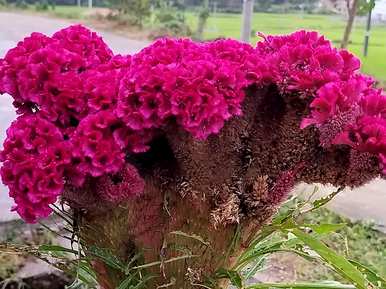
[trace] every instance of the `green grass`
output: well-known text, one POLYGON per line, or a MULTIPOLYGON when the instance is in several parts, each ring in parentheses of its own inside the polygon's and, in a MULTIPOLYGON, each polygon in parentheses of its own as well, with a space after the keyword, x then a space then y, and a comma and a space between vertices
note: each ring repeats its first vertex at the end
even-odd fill
MULTIPOLYGON (((301 29, 316 30, 323 34, 338 46, 344 30, 345 23, 339 16, 323 15, 278 14, 255 13, 253 20, 253 30, 257 32, 261 32, 265 34, 283 34, 292 32, 301 29)), ((356 25, 352 33, 349 49, 358 56, 362 58, 362 72, 370 74, 383 81, 386 81, 386 26, 375 26, 372 28, 369 51, 369 54, 367 58, 362 57, 362 49, 364 34, 364 29, 363 25, 356 25)), ((209 18, 207 27, 205 33, 205 38, 210 39, 221 37, 226 37, 239 38, 240 34, 241 20, 241 16, 237 14, 217 14, 209 18)), ((185 14, 188 22, 191 27, 195 28, 197 24, 197 16, 192 11, 185 14)), ((258 37, 252 37, 252 43, 258 41, 258 37)))
POLYGON ((85 7, 69 6, 56 6, 54 10, 50 11, 54 16, 62 18, 73 19, 80 19, 84 18, 86 13, 88 10, 89 9, 85 7))

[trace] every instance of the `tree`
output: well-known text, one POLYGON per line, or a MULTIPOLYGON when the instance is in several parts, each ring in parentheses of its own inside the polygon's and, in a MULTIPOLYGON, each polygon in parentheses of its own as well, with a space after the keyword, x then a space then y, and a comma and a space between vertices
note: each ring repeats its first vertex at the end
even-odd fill
POLYGON ((358 4, 361 0, 346 0, 346 4, 348 15, 348 17, 343 37, 341 44, 341 48, 346 48, 348 45, 354 21, 356 15, 358 10, 358 4))
POLYGON ((374 0, 323 0, 324 3, 327 7, 336 12, 347 16, 347 20, 343 36, 341 43, 341 48, 347 48, 355 19, 356 15, 364 15, 369 11, 374 8, 375 2, 374 0))

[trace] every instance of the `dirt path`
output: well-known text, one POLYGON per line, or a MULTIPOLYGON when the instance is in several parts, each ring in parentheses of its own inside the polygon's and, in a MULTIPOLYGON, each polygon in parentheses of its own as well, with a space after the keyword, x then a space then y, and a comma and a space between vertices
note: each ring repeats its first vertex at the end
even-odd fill
MULTIPOLYGON (((7 52, 7 50, 13 47, 21 40, 33 32, 37 31, 46 34, 50 35, 54 32, 73 23, 65 20, 46 18, 38 16, 23 14, 0 12, 0 58, 7 52)), ((133 53, 144 47, 147 43, 139 41, 133 40, 107 32, 98 31, 98 32, 112 49, 116 53, 123 53, 121 54, 133 53)), ((2 145, 6 129, 15 117, 15 114, 11 104, 11 97, 8 95, 2 95, 0 98, 0 148, 2 145)), ((0 222, 6 221, 17 218, 17 215, 9 211, 12 205, 12 199, 9 198, 7 189, 0 183, 0 222)))

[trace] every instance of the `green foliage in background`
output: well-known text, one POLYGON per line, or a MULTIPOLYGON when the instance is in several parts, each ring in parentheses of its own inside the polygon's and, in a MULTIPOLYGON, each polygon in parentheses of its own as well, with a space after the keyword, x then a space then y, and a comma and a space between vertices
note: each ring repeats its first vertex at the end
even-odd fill
POLYGON ((154 27, 152 30, 151 38, 155 39, 161 37, 169 35, 178 36, 191 36, 191 29, 187 24, 183 9, 181 12, 181 7, 178 2, 174 3, 175 2, 161 1, 157 1, 156 3, 154 15, 155 17, 153 25, 154 27))
POLYGON ((22 0, 16 0, 15 4, 14 4, 16 8, 23 9, 28 9, 28 5, 26 1, 22 0))
POLYGON ((359 0, 358 4, 357 15, 365 15, 371 10, 375 7, 375 0, 359 0))
POLYGON ((38 11, 45 11, 49 10, 50 6, 49 2, 46 0, 40 0, 35 3, 35 9, 38 11))
POLYGON ((136 25, 142 27, 145 21, 151 14, 151 5, 150 0, 109 0, 110 4, 117 10, 120 16, 124 15, 131 25, 136 25))

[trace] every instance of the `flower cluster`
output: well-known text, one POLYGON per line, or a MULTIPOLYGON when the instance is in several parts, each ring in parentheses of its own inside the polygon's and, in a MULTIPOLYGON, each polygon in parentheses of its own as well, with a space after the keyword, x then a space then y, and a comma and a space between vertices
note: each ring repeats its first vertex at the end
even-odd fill
POLYGON ((316 97, 311 103, 311 117, 304 119, 302 123, 303 128, 313 124, 319 128, 321 145, 327 147, 334 145, 348 145, 360 152, 378 156, 383 172, 386 173, 386 164, 385 160, 386 150, 386 97, 380 90, 373 88, 373 81, 367 77, 360 75, 352 75, 349 79, 331 82, 324 85, 317 92, 316 97))
POLYGON ((292 34, 284 36, 272 36, 264 37, 264 41, 258 43, 257 47, 258 55, 265 57, 270 69, 272 80, 281 88, 283 92, 299 92, 303 94, 312 94, 319 88, 325 84, 330 82, 348 78, 355 70, 359 69, 360 63, 358 59, 346 51, 339 51, 332 46, 330 42, 326 40, 316 32, 299 31, 292 34))
POLYGON ((10 191, 10 196, 14 198, 16 205, 14 209, 24 219, 29 222, 34 222, 38 218, 47 217, 50 213, 49 205, 55 202, 57 198, 62 192, 64 185, 63 175, 65 169, 71 161, 70 147, 65 142, 59 129, 53 124, 37 115, 30 114, 21 116, 16 119, 7 131, 7 138, 4 144, 4 148, 0 155, 0 159, 3 163, 1 171, 1 176, 4 184, 8 186, 10 191))
POLYGON ((52 122, 57 122, 59 127, 67 127, 73 122, 78 121, 87 115, 87 99, 84 89, 85 78, 90 74, 89 70, 109 61, 112 57, 112 53, 102 39, 82 26, 72 26, 57 32, 52 38, 38 33, 34 33, 8 52, 3 60, 0 82, 0 93, 10 93, 14 99, 14 104, 18 109, 18 113, 32 112, 38 110, 43 117, 52 122))
POLYGON ((125 56, 117 55, 113 57, 106 63, 100 65, 95 69, 89 70, 85 78, 84 85, 84 89, 87 99, 87 105, 88 113, 94 113, 103 110, 113 109, 116 105, 119 85, 120 80, 130 66, 131 60, 131 56, 125 56))
POLYGON ((128 127, 136 131, 159 129, 171 119, 175 119, 184 128, 196 137, 202 139, 213 133, 218 133, 225 121, 234 115, 239 115, 246 85, 245 73, 242 69, 242 64, 249 54, 253 52, 252 47, 232 40, 222 40, 206 43, 195 43, 189 40, 179 40, 163 39, 156 42, 133 57, 131 66, 128 72, 122 79, 118 97, 118 103, 116 113, 128 127))
POLYGON ((82 120, 76 130, 72 139, 73 149, 72 153, 74 161, 74 166, 70 169, 74 170, 73 174, 72 183, 78 186, 82 185, 86 176, 99 177, 105 174, 116 173, 123 167, 125 155, 113 135, 114 133, 113 127, 117 125, 117 119, 111 111, 101 111, 95 114, 91 114, 82 120))
POLYGON ((3 164, 1 171, 3 182, 10 188, 10 196, 15 199, 15 209, 27 222, 33 222, 48 215, 51 211, 49 206, 57 201, 65 186, 81 186, 87 177, 99 177, 105 174, 118 173, 123 166, 125 157, 123 149, 130 142, 144 145, 144 139, 137 140, 140 136, 133 137, 129 130, 122 128, 112 111, 117 101, 119 80, 130 65, 130 56, 113 55, 111 51, 98 35, 78 25, 66 28, 49 37, 38 33, 34 33, 20 42, 0 60, 0 93, 8 93, 13 97, 15 106, 20 116, 9 128, 1 157, 3 164))
MULTIPOLYGON (((314 32, 299 31, 287 36, 268 36, 255 47, 228 39, 199 43, 188 40, 161 39, 132 56, 114 55, 100 37, 82 26, 72 26, 55 33, 52 38, 35 32, 7 53, 4 59, 0 59, 0 93, 9 93, 14 99, 14 104, 21 116, 9 128, 0 161, 4 163, 1 169, 2 180, 10 189, 10 195, 15 199, 17 212, 29 222, 50 214, 50 206, 63 191, 77 192, 94 182, 100 189, 98 198, 115 203, 139 194, 144 190, 144 182, 135 168, 127 162, 127 154, 148 151, 151 138, 173 121, 198 139, 206 139, 209 135, 218 133, 228 119, 242 114, 242 105, 247 88, 275 85, 284 96, 290 94, 309 100, 311 113, 300 124, 304 128, 312 124, 319 128, 321 146, 348 145, 367 156, 377 156, 386 175, 386 97, 373 87, 373 80, 358 73, 359 60, 346 51, 340 51, 332 47, 331 43, 314 32)), ((282 182, 290 181, 290 176, 286 176, 282 182)), ((354 155, 353 159, 360 160, 361 156, 354 155)))
MULTIPOLYGON (((258 43, 256 50, 258 55, 265 58, 265 62, 271 72, 270 81, 276 84, 283 93, 297 93, 302 97, 311 98, 311 115, 303 119, 300 127, 304 128, 310 125, 316 125, 320 132, 320 142, 323 147, 328 147, 332 145, 348 145, 360 152, 377 156, 384 173, 386 173, 386 97, 380 90, 373 88, 374 80, 357 72, 360 66, 360 60, 345 50, 340 51, 332 47, 331 43, 314 32, 299 31, 287 36, 271 36, 265 37, 263 42, 258 43)), ((265 72, 265 68, 260 63, 258 70, 265 72)))
POLYGON ((101 37, 95 33, 80 25, 75 25, 65 29, 63 29, 55 33, 52 37, 54 40, 58 40, 61 46, 65 49, 80 56, 83 61, 84 66, 79 68, 83 70, 95 67, 100 64, 108 62, 111 58, 113 54, 109 47, 105 44, 101 37))

